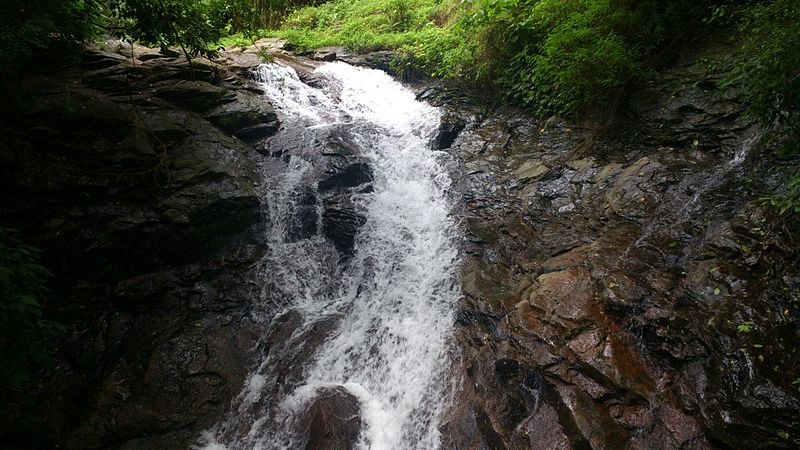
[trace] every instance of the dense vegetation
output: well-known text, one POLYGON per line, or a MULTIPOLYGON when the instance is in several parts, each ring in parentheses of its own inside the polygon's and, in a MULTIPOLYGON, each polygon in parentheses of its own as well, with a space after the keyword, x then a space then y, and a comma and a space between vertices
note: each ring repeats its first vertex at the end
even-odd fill
POLYGON ((683 39, 709 22, 738 23, 745 38, 743 62, 729 82, 741 84, 755 114, 765 122, 795 123, 800 90, 797 72, 800 65, 800 14, 794 0, 743 1, 571 0, 334 0, 322 3, 315 0, 38 0, 34 1, 10 0, 0 4, 0 73, 9 74, 38 48, 72 44, 110 33, 160 47, 178 46, 189 55, 214 51, 226 37, 239 36, 248 41, 256 35, 284 36, 302 49, 341 44, 356 50, 396 49, 399 64, 423 70, 431 75, 493 88, 505 98, 542 114, 582 115, 588 111, 612 110, 625 91, 645 79, 679 49, 683 39))
MULTIPOLYGON (((479 87, 484 92, 492 90, 507 100, 524 106, 542 115, 559 114, 578 119, 613 116, 625 93, 651 78, 662 64, 668 63, 689 39, 712 31, 721 24, 734 40, 742 40, 738 60, 722 85, 735 87, 749 106, 749 113, 766 127, 781 126, 788 153, 796 153, 800 135, 800 11, 796 0, 739 1, 571 0, 335 0, 321 5, 304 7, 290 14, 280 29, 267 34, 284 37, 304 49, 336 44, 358 49, 396 48, 400 66, 423 70, 430 75, 462 81, 479 87)), ((782 214, 800 212, 800 174, 788 184, 785 192, 766 199, 782 214)))
POLYGON ((5 386, 14 389, 19 389, 29 382, 34 371, 49 359, 47 348, 47 339, 61 329, 55 324, 42 319, 42 302, 48 290, 45 285, 50 273, 38 263, 38 250, 19 241, 14 230, 0 227, 0 297, 3 301, 0 305, 0 353, 4 364, 0 368, 0 378, 5 386))
MULTIPOLYGON (((742 56, 737 66, 727 78, 726 83, 737 87, 739 94, 748 102, 750 114, 767 127, 774 127, 780 135, 784 154, 791 155, 800 153, 800 8, 795 0, 775 0, 768 2, 756 3, 741 10, 738 25, 741 32, 745 37, 742 56)), ((784 191, 767 198, 766 202, 776 208, 779 214, 783 215, 800 213, 800 171, 786 185, 784 191)), ((725 16, 725 8, 720 8, 725 16)))
POLYGON ((29 60, 34 51, 50 48, 67 49, 88 40, 110 34, 139 41, 144 44, 164 47, 177 46, 190 54, 206 53, 214 50, 222 38, 231 34, 277 26, 282 18, 292 9, 310 2, 300 0, 49 0, 7 0, 0 3, 0 77, 6 78, 13 75, 17 67, 29 60))
POLYGON ((70 46, 97 35, 100 31, 102 3, 98 0, 35 0, 31 1, 17 0, 0 1, 0 75, 9 75, 18 65, 27 61, 36 49, 65 45, 70 46))
POLYGON ((301 47, 311 48, 329 45, 343 45, 357 49, 397 48, 404 64, 423 69, 431 75, 471 82, 482 87, 493 86, 509 100, 526 106, 542 114, 579 114, 594 109, 604 111, 614 106, 623 92, 645 79, 679 50, 681 41, 713 20, 739 23, 747 37, 746 61, 735 81, 744 85, 753 103, 753 112, 767 121, 796 108, 798 59, 797 9, 791 0, 745 3, 732 2, 722 3, 687 1, 661 2, 654 0, 470 0, 459 2, 448 0, 335 0, 322 5, 302 8, 291 14, 279 31, 271 33, 287 38, 301 47))

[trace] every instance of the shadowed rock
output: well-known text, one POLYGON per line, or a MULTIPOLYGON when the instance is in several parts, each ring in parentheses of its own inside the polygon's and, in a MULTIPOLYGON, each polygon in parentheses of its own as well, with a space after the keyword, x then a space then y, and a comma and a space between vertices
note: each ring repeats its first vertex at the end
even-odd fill
POLYGON ((76 449, 95 448, 186 448, 227 409, 228 401, 239 391, 250 367, 259 330, 251 322, 246 308, 261 290, 252 281, 266 247, 263 236, 266 216, 255 188, 264 181, 256 164, 260 157, 249 144, 231 137, 275 118, 269 103, 248 90, 248 81, 231 76, 226 67, 198 58, 190 65, 182 58, 166 57, 139 59, 132 65, 129 53, 143 54, 139 46, 125 49, 126 56, 95 50, 86 53, 80 66, 55 76, 45 72, 30 74, 19 87, 25 106, 3 116, 0 128, 20 130, 13 136, 38 157, 22 158, 14 145, 0 144, 1 160, 0 221, 18 226, 26 242, 45 249, 42 262, 53 274, 51 308, 71 311, 58 320, 70 325, 80 323, 81 334, 66 334, 44 388, 19 393, 48 407, 44 418, 21 410, 4 414, 6 425, 0 428, 0 441, 9 446, 76 449), (17 418, 25 413, 25 425, 17 418))
POLYGON ((372 168, 366 163, 360 162, 348 165, 319 182, 318 188, 322 192, 339 188, 344 188, 355 187, 372 181, 373 177, 372 168))
POLYGON ((302 423, 307 427, 307 440, 306 450, 342 450, 354 448, 358 440, 361 426, 360 414, 360 407, 357 398, 341 387, 325 388, 318 390, 317 397, 309 408, 302 423))
POLYGON ((235 102, 227 103, 217 107, 204 115, 205 118, 227 132, 248 143, 255 143, 276 133, 280 125, 273 108, 256 94, 245 91, 239 91, 235 102))
POLYGON ((342 195, 330 199, 326 199, 323 214, 323 233, 332 241, 339 252, 347 256, 352 253, 355 241, 355 236, 359 228, 366 222, 366 218, 358 213, 358 211, 350 199, 346 195, 342 195))
POLYGON ((432 149, 439 150, 450 148, 460 133, 464 130, 466 123, 460 116, 450 115, 443 118, 437 130, 436 135, 431 142, 432 149))

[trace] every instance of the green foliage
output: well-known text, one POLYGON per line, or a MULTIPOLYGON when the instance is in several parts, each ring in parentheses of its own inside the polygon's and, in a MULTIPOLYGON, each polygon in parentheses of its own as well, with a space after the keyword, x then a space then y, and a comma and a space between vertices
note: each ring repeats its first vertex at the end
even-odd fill
MULTIPOLYGON (((797 153, 800 140, 800 8, 795 0, 771 0, 745 6, 740 13, 739 28, 745 37, 742 48, 742 55, 736 67, 724 81, 723 86, 736 86, 740 95, 746 100, 749 114, 765 126, 789 130, 781 136, 783 154, 797 153)), ((800 173, 796 173, 785 185, 782 193, 767 198, 763 201, 783 216, 800 213, 800 173)))
POLYGON ((14 75, 18 66, 27 61, 35 50, 49 47, 55 44, 73 45, 95 36, 101 24, 102 0, 3 0, 0 4, 0 79, 14 75))
POLYGON ((113 9, 125 33, 134 39, 150 45, 164 46, 179 45, 185 52, 193 54, 204 53, 222 38, 226 25, 225 0, 203 0, 199 1, 177 0, 123 0, 115 4, 113 9))
POLYGON ((510 99, 530 107, 543 114, 557 113, 575 114, 589 108, 605 108, 618 98, 622 90, 647 76, 648 57, 663 47, 667 40, 677 36, 685 20, 699 9, 696 2, 660 2, 652 0, 629 2, 618 0, 475 0, 453 29, 462 37, 462 42, 472 42, 458 51, 450 54, 460 54, 462 67, 454 67, 449 61, 443 64, 451 73, 446 75, 462 76, 465 72, 477 83, 494 81, 510 99))
POLYGON ((5 22, 0 35, 0 66, 11 67, 37 47, 49 46, 54 40, 77 42, 96 34, 103 11, 119 31, 146 44, 165 46, 180 45, 189 54, 206 53, 223 39, 240 32, 242 44, 252 41, 253 34, 284 36, 303 49, 340 44, 356 50, 395 48, 403 64, 422 69, 435 76, 462 80, 501 91, 508 99, 544 114, 580 114, 585 111, 612 109, 623 92, 646 78, 684 32, 698 25, 698 18, 705 17, 707 22, 726 23, 743 10, 742 28, 746 57, 728 81, 742 86, 752 113, 765 123, 795 123, 800 99, 800 51, 800 11, 795 0, 769 0, 738 7, 736 2, 633 0, 334 0, 319 4, 317 0, 66 0, 37 0, 31 3, 20 0, 7 0, 0 7, 5 22), (257 31, 281 25, 278 31, 257 31), (720 5, 708 11, 709 2, 720 5))
POLYGON ((510 97, 530 106, 542 113, 566 113, 609 103, 629 83, 640 78, 643 71, 637 53, 627 44, 623 35, 616 31, 617 22, 627 19, 612 7, 610 1, 565 3, 542 1, 533 9, 534 15, 529 18, 531 26, 524 33, 539 34, 535 39, 515 38, 526 43, 521 51, 512 56, 510 66, 501 70, 501 82, 510 97), (571 6, 575 9, 565 11, 565 6, 571 6))
POLYGON ((331 45, 343 45, 356 50, 371 50, 402 47, 418 41, 421 37, 421 32, 428 24, 430 13, 437 4, 438 0, 359 0, 347 1, 337 0, 314 7, 307 7, 299 9, 287 17, 282 29, 275 34, 287 38, 300 48, 314 48, 331 45))
POLYGON ((748 333, 752 332, 754 327, 754 323, 751 321, 746 321, 737 326, 737 331, 741 333, 748 333))
POLYGON ((31 380, 33 373, 49 361, 48 339, 64 329, 54 323, 42 318, 42 303, 47 293, 46 283, 51 274, 37 263, 39 256, 39 250, 18 241, 15 231, 0 227, 0 305, 0 351, 3 363, 0 367, 0 375, 3 385, 19 389, 31 380))
MULTIPOLYGON (((308 4, 310 0, 5 0, 0 3, 0 79, 14 74, 18 65, 25 63, 36 49, 50 47, 58 43, 74 45, 96 37, 104 31, 123 35, 148 45, 181 47, 188 55, 212 52, 222 38, 238 32, 248 36, 260 27, 276 27, 288 12, 300 6, 308 4)), ((402 17, 402 8, 395 7, 402 17)))
POLYGON ((800 8, 795 0, 774 0, 755 4, 745 8, 739 26, 742 33, 745 37, 741 62, 728 78, 726 84, 738 85, 741 93, 747 100, 750 113, 765 125, 784 124, 795 128, 795 136, 800 136, 800 129, 798 116, 800 107, 800 8))
POLYGON ((296 9, 307 5, 321 3, 317 0, 226 0, 227 10, 229 13, 229 17, 234 26, 233 31, 238 32, 251 32, 258 29, 267 28, 275 28, 279 26, 288 13, 296 9))
POLYGON ((783 193, 778 194, 765 198, 764 202, 775 209, 781 215, 788 215, 800 213, 800 173, 796 173, 788 182, 786 185, 783 193))
POLYGON ((685 29, 687 21, 704 10, 702 2, 645 0, 634 2, 623 0, 466 0, 459 2, 444 0, 335 0, 319 6, 300 9, 291 15, 277 34, 305 48, 329 45, 344 45, 355 49, 396 48, 404 65, 420 68, 435 76, 465 80, 484 87, 493 86, 505 94, 507 98, 544 114, 555 113, 575 114, 587 108, 605 108, 618 98, 623 90, 648 76, 651 60, 685 29))

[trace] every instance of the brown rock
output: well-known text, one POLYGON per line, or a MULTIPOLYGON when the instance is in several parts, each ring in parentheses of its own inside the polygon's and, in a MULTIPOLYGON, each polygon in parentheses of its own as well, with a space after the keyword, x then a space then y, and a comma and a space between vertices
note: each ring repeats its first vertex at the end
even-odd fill
POLYGON ((584 263, 590 256, 592 252, 596 250, 595 246, 590 244, 577 247, 565 252, 552 257, 542 264, 542 269, 546 272, 555 271, 578 266, 584 263))
POLYGON ((539 287, 531 293, 528 299, 528 303, 535 308, 543 312, 545 317, 551 317, 564 326, 567 322, 576 323, 587 318, 587 314, 591 306, 595 291, 589 271, 579 268, 572 268, 561 271, 545 274, 538 277, 539 287))
POLYGON ((524 425, 524 435, 528 438, 529 448, 536 449, 565 450, 571 448, 570 442, 559 421, 558 414, 553 407, 544 404, 536 411, 524 425))

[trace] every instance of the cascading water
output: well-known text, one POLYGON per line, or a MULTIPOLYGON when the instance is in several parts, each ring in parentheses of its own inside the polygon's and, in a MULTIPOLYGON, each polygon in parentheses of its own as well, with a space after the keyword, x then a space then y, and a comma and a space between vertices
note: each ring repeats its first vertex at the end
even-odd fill
POLYGON ((203 449, 277 449, 306 447, 304 432, 297 423, 321 388, 342 387, 359 400, 361 428, 357 446, 366 449, 431 449, 439 447, 438 425, 451 391, 446 373, 451 359, 449 343, 459 291, 457 259, 458 227, 450 213, 449 177, 437 154, 426 145, 439 123, 438 109, 417 101, 412 93, 381 71, 353 67, 339 62, 325 64, 315 69, 323 88, 313 88, 301 82, 293 69, 276 64, 262 66, 260 73, 267 95, 284 118, 285 130, 299 130, 297 147, 313 145, 315 135, 327 127, 345 127, 375 173, 372 188, 353 194, 353 202, 359 205, 367 219, 357 235, 352 259, 337 269, 334 249, 320 234, 304 239, 292 239, 286 224, 290 224, 297 205, 298 192, 312 164, 295 155, 288 160, 289 170, 266 191, 271 223, 271 250, 265 264, 265 282, 275 287, 265 297, 286 299, 278 304, 286 309, 265 325, 265 340, 269 342, 269 352, 233 405, 227 419, 202 437, 203 449), (280 342, 270 341, 271 332, 289 323, 296 327, 280 342))
POLYGON ((616 262, 624 261, 633 249, 638 247, 649 240, 657 230, 667 227, 675 228, 678 223, 687 219, 691 212, 692 208, 703 195, 722 185, 726 180, 727 175, 742 165, 752 149, 763 136, 764 130, 757 126, 753 126, 748 133, 750 135, 740 143, 732 158, 709 173, 703 171, 684 178, 673 189, 673 194, 667 197, 674 200, 661 203, 651 222, 646 225, 638 239, 633 242, 617 257, 616 262))

